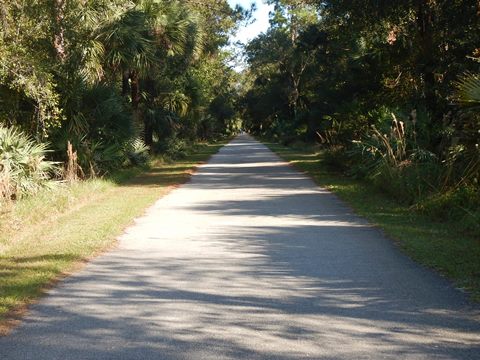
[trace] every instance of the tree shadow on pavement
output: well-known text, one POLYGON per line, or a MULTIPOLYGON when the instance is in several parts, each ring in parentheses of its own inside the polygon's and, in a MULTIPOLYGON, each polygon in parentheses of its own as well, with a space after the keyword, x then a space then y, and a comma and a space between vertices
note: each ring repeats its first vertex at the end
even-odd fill
POLYGON ((476 359, 480 351, 480 320, 478 307, 472 305, 444 279, 410 260, 376 229, 354 214, 332 194, 311 185, 311 181, 287 166, 269 165, 270 158, 238 159, 240 166, 233 168, 221 163, 231 148, 223 151, 182 189, 188 194, 208 189, 209 195, 186 204, 177 203, 173 193, 163 215, 181 216, 187 210, 196 222, 188 224, 167 239, 169 220, 152 219, 137 226, 153 227, 141 241, 133 229, 124 236, 123 247, 93 261, 85 271, 67 279, 50 293, 48 300, 35 306, 31 317, 9 337, 0 339, 0 353, 7 360, 23 354, 48 354, 48 359, 92 359, 306 359, 476 359), (236 189, 225 197, 221 189, 236 189), (61 335, 61 341, 53 342, 49 339, 61 335))

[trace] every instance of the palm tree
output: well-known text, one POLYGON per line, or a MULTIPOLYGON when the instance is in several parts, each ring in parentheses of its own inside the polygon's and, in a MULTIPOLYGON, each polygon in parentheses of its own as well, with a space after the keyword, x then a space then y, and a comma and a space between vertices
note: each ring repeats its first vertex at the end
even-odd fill
POLYGON ((141 10, 134 7, 124 12, 118 17, 99 30, 98 37, 106 47, 104 61, 115 79, 119 71, 122 75, 122 92, 126 97, 130 88, 132 99, 132 105, 134 109, 138 108, 139 97, 138 80, 139 74, 146 71, 155 60, 154 53, 155 49, 152 40, 148 35, 148 14, 141 10))
MULTIPOLYGON (((130 95, 134 122, 139 123, 141 116, 139 107, 143 86, 152 105, 157 95, 155 90, 157 86, 160 75, 168 64, 167 57, 181 57, 184 63, 189 63, 198 57, 203 48, 203 33, 201 29, 199 19, 182 5, 180 1, 148 0, 141 0, 136 3, 128 2, 122 6, 116 7, 96 30, 96 34, 90 49, 101 58, 109 80, 116 80, 121 73, 122 83, 122 94, 126 96, 130 95)), ((153 130, 151 122, 144 115, 144 140, 147 145, 152 145, 153 139, 153 130)), ((101 73, 97 66, 91 64, 90 68, 97 73, 101 73)), ((95 65, 95 60, 90 63, 95 65)))
MULTIPOLYGON (((144 0, 140 4, 143 11, 149 15, 149 35, 155 46, 156 61, 152 63, 143 82, 145 86, 151 108, 160 103, 165 110, 172 110, 172 108, 167 109, 165 104, 177 104, 179 115, 184 115, 188 106, 188 98, 178 89, 174 89, 170 92, 164 93, 158 93, 156 88, 164 83, 165 70, 169 65, 168 58, 180 57, 183 64, 188 64, 199 57, 203 49, 203 43, 204 34, 201 28, 199 18, 178 1, 168 2, 153 0, 144 0)), ((145 143, 149 145, 153 144, 153 124, 145 117, 145 143)))

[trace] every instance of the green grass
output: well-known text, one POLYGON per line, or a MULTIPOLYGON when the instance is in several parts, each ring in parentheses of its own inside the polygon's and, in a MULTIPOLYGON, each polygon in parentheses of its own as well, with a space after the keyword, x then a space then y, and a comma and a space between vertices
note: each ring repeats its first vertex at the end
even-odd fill
POLYGON ((205 160, 220 148, 222 144, 208 145, 197 145, 195 152, 183 160, 172 162, 155 161, 149 169, 132 169, 121 171, 109 179, 95 179, 62 186, 19 201, 0 215, 0 332, 6 332, 25 307, 41 295, 48 286, 61 276, 77 269, 83 262, 116 244, 116 239, 128 225, 158 199, 173 187, 186 181, 197 164, 205 160))
POLYGON ((458 223, 445 221, 440 222, 414 211, 410 208, 397 202, 375 189, 367 183, 343 176, 329 168, 323 161, 321 152, 305 149, 292 149, 277 144, 267 143, 270 148, 283 158, 291 163, 300 170, 306 172, 320 185, 327 188, 335 193, 352 207, 356 213, 365 217, 379 227, 409 255, 418 262, 436 270, 453 281, 455 286, 469 292, 473 301, 480 301, 480 239, 462 232, 458 223))

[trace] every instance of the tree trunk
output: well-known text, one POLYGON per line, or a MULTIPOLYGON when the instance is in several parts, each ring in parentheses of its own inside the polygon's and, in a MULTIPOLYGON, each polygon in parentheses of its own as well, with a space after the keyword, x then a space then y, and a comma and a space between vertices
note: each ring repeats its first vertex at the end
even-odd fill
POLYGON ((150 150, 152 148, 153 142, 153 124, 145 119, 144 120, 144 139, 145 145, 149 146, 150 150))
POLYGON ((295 123, 297 123, 298 117, 297 118, 298 112, 298 104, 300 96, 300 85, 301 77, 303 73, 304 67, 302 67, 301 71, 297 75, 293 70, 290 74, 291 83, 292 89, 290 93, 290 107, 292 110, 295 123))
POLYGON ((129 74, 130 84, 131 96, 132 114, 133 122, 135 125, 140 124, 141 119, 140 118, 139 106, 140 100, 140 87, 138 74, 135 70, 131 70, 129 74))
POLYGON ((138 110, 138 108, 140 100, 140 89, 138 73, 134 70, 131 70, 129 76, 130 80, 131 96, 132 107, 134 111, 138 110))
POLYGON ((55 25, 54 40, 53 44, 57 57, 62 64, 65 61, 66 57, 65 41, 64 32, 65 32, 64 25, 65 14, 66 0, 54 0, 54 11, 55 25))
POLYGON ((433 11, 432 6, 428 0, 417 0, 417 27, 419 36, 420 56, 418 63, 420 65, 419 70, 423 80, 423 93, 427 110, 433 115, 435 113, 436 107, 434 67, 434 55, 433 32, 433 11))
MULTIPOLYGON (((144 123, 144 140, 145 144, 151 148, 153 144, 153 131, 154 125, 152 121, 152 119, 147 119, 145 116, 144 123)), ((148 103, 152 103, 156 95, 155 86, 155 81, 149 77, 147 75, 147 79, 145 81, 145 89, 148 95, 148 103)))
POLYGON ((123 71, 122 74, 122 96, 125 97, 129 94, 130 90, 130 85, 129 83, 130 75, 129 71, 123 71))

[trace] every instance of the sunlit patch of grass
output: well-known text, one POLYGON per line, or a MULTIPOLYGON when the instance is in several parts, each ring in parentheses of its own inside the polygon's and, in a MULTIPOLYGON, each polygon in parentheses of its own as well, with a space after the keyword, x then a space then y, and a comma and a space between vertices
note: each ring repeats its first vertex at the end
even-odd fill
POLYGON ((58 187, 53 190, 41 192, 36 196, 20 200, 10 209, 1 213, 0 222, 0 333, 5 332, 12 323, 12 317, 23 307, 41 295, 45 288, 61 275, 70 272, 86 260, 115 245, 116 239, 132 221, 143 213, 145 209, 173 187, 187 181, 197 164, 205 160, 220 148, 222 144, 196 146, 196 151, 184 159, 175 162, 153 161, 149 169, 130 169, 122 171, 109 178, 88 180, 58 187))
POLYGON ((470 293, 473 300, 480 301, 480 240, 469 234, 462 232, 458 224, 452 221, 440 221, 414 211, 409 207, 401 204, 375 189, 368 183, 350 178, 332 170, 324 163, 322 152, 305 149, 292 149, 277 144, 267 143, 270 148, 283 158, 300 170, 308 174, 320 185, 334 192, 347 203, 360 215, 364 216, 380 228, 410 256, 419 262, 438 271, 452 280, 457 288, 464 289, 470 293))

